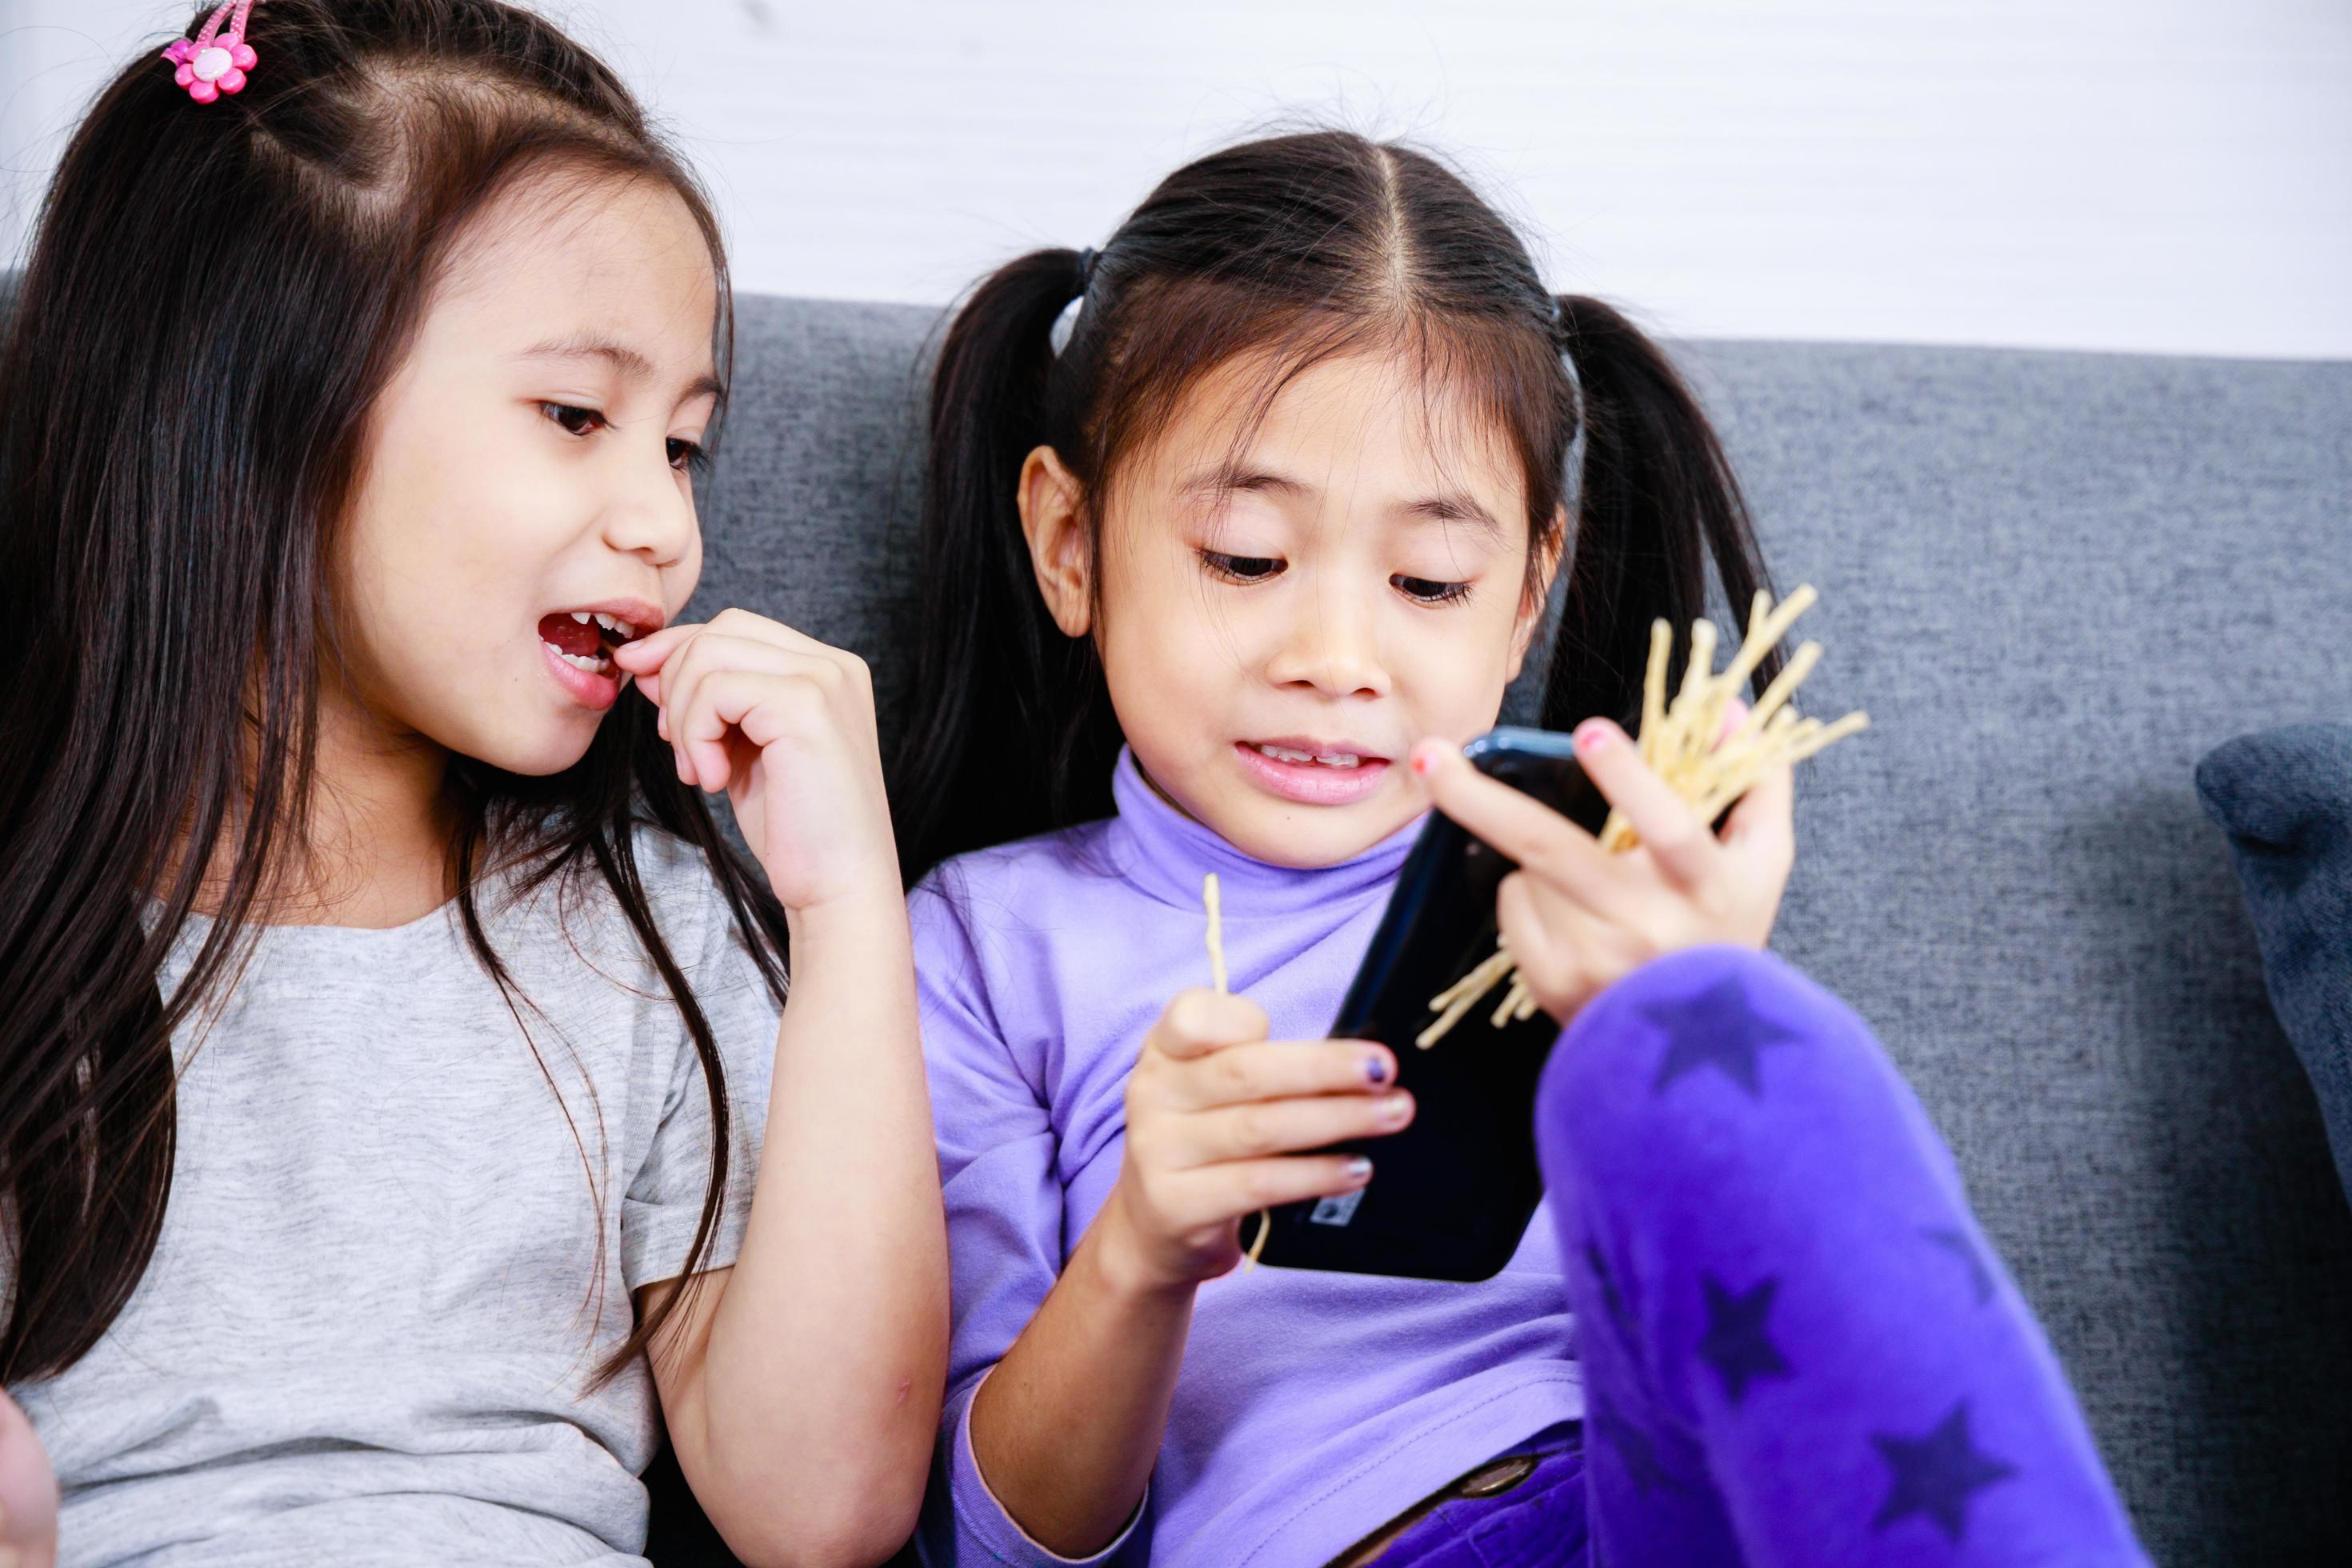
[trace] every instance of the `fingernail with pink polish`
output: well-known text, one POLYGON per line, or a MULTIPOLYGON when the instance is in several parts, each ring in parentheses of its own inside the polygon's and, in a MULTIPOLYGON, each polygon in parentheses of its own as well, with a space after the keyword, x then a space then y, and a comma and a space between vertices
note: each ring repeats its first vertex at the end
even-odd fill
POLYGON ((1617 742, 1616 727, 1604 720, 1591 719, 1579 726, 1574 734, 1575 746, 1580 753, 1592 754, 1603 751, 1617 742))

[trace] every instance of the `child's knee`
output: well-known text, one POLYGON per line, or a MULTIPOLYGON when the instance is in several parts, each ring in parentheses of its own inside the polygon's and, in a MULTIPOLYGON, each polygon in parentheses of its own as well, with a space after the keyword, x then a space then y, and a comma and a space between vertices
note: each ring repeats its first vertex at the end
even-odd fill
POLYGON ((1849 1083, 1891 1079, 1893 1071, 1869 1032, 1848 1008, 1801 973, 1772 954, 1733 946, 1708 946, 1667 955, 1627 975, 1591 1002, 1561 1036, 1544 1073, 1538 1098, 1538 1125, 1567 1157, 1600 1152, 1622 1140, 1635 1140, 1649 1159, 1671 1159, 1676 1145, 1687 1140, 1718 1150, 1729 1124, 1772 1121, 1776 1086, 1802 1085, 1801 1099, 1826 1078, 1849 1083))

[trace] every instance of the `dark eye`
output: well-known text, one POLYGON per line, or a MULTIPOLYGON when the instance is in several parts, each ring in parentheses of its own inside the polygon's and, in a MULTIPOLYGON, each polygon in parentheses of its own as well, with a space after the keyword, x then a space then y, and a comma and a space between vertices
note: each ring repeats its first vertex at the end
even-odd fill
POLYGON ((671 467, 683 472, 698 473, 707 468, 709 461, 708 450, 699 443, 683 438, 672 437, 667 440, 668 459, 671 467))
POLYGON ((1471 584, 1465 582, 1449 582, 1426 579, 1400 574, 1391 578, 1391 584, 1409 598, 1420 603, 1436 605, 1456 602, 1467 596, 1471 584))
POLYGON ((584 436, 608 424, 602 411, 547 401, 539 406, 544 415, 570 435, 584 436))
POLYGON ((1266 581, 1280 574, 1286 564, 1278 559, 1239 556, 1209 550, 1201 550, 1199 555, 1205 566, 1213 574, 1229 581, 1246 584, 1266 581))

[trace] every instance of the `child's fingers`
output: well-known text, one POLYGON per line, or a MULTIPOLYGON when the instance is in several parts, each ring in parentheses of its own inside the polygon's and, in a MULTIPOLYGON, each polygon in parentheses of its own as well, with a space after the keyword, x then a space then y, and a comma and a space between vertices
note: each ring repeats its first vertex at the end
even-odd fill
POLYGON ((1168 1075, 1163 1102, 1179 1110, 1200 1110, 1221 1106, 1313 1095, 1372 1093, 1395 1081, 1397 1068, 1388 1048, 1371 1042, 1319 1040, 1237 1043, 1181 1062, 1168 1075))
POLYGON ((1265 1040, 1271 1026, 1264 1010, 1244 997, 1196 988, 1184 991, 1172 999, 1146 1037, 1144 1048, 1180 1061, 1201 1058, 1223 1047, 1265 1040))
POLYGON ((1255 1223, 1248 1216, 1289 1204, 1343 1194, 1362 1187, 1371 1179, 1373 1163, 1366 1157, 1340 1154, 1280 1156, 1225 1163, 1189 1171, 1170 1184, 1169 1217, 1181 1230, 1242 1220, 1246 1226, 1255 1223))
POLYGON ((1776 871, 1784 876, 1794 859, 1793 802, 1793 769, 1783 763, 1764 773, 1733 808, 1727 819, 1722 841, 1727 850, 1767 871, 1776 871))
POLYGON ((1641 759, 1637 749, 1621 728, 1606 719, 1587 719, 1574 732, 1578 761, 1601 794, 1626 818, 1653 858, 1669 879, 1684 888, 1696 887, 1710 872, 1721 849, 1711 832, 1682 798, 1641 759))
POLYGON ((617 668, 635 676, 639 688, 651 700, 659 701, 660 678, 667 661, 707 628, 702 623, 677 623, 615 647, 610 655, 617 668))
POLYGON ((845 674, 864 671, 866 666, 857 656, 817 639, 783 623, 739 607, 727 607, 712 617, 707 626, 710 631, 764 642, 793 651, 805 654, 839 667, 845 674))
POLYGON ((1576 954, 1554 926, 1565 924, 1544 910, 1536 885, 1524 870, 1505 877, 1497 891, 1497 925, 1522 978, 1541 1000, 1550 1000, 1570 990, 1577 973, 1576 954))
POLYGON ((736 782, 735 758, 729 742, 739 731, 743 743, 761 752, 790 736, 812 737, 823 725, 824 699, 807 682, 762 669, 721 668, 698 676, 684 703, 671 708, 677 718, 674 726, 696 784, 707 792, 723 789, 736 782))
POLYGON ((677 623, 614 648, 614 658, 623 668, 644 676, 658 670, 667 658, 699 634, 709 632, 759 642, 818 658, 840 665, 845 671, 864 669, 863 662, 854 655, 824 643, 776 620, 730 606, 703 623, 677 623))
POLYGON ((1638 963, 1625 927, 1600 918, 1572 901, 1552 894, 1542 882, 1520 873, 1506 879, 1498 894, 1498 922, 1522 979, 1545 1011, 1563 1024, 1611 978, 1638 963))
POLYGON ((1408 1092, 1393 1089, 1377 1096, 1324 1095, 1223 1106, 1177 1118, 1166 1131, 1165 1161, 1177 1169, 1318 1150, 1338 1142, 1384 1136, 1410 1125, 1415 1110, 1408 1092))
MULTIPOLYGON (((740 725, 764 703, 778 710, 793 704, 823 706, 823 688, 842 682, 842 672, 812 655, 768 643, 706 631, 674 657, 661 677, 660 704, 669 721, 669 740, 681 757, 681 776, 707 790, 724 787, 733 770, 725 742, 729 728, 740 725)), ((746 737, 760 747, 772 742, 782 731, 774 726, 746 737)))
POLYGON ((1478 772, 1455 748, 1437 742, 1423 742, 1412 753, 1412 767, 1426 780, 1435 807, 1495 849, 1559 887, 1561 890, 1603 914, 1623 903, 1622 868, 1580 826, 1524 793, 1478 772))

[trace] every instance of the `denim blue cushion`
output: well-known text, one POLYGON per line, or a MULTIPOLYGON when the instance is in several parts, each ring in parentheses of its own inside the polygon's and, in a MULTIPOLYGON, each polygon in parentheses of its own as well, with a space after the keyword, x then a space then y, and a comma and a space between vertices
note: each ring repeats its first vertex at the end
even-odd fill
POLYGON ((2227 832, 2259 944, 2272 1004, 2315 1089, 2347 1196, 2352 1200, 2352 724, 2312 723, 2285 726, 2240 737, 2211 751, 2197 767, 2197 785, 2207 813, 2227 832))

